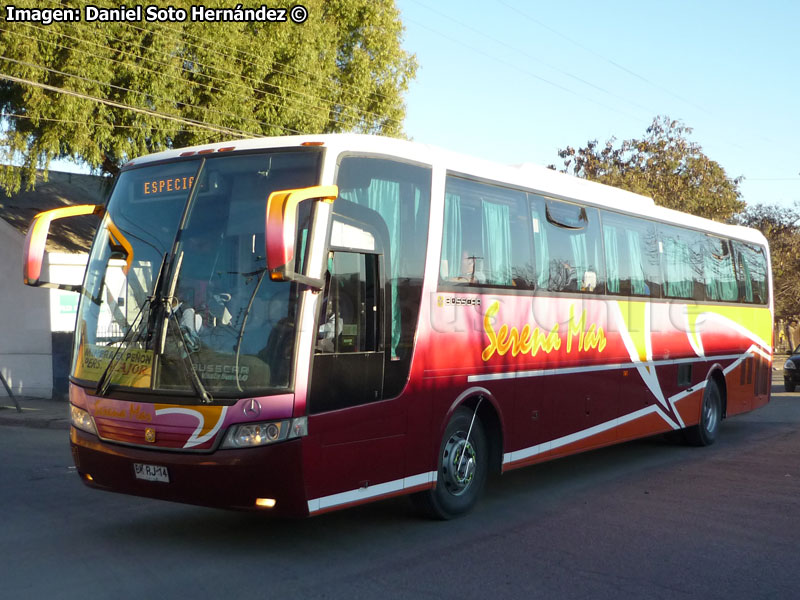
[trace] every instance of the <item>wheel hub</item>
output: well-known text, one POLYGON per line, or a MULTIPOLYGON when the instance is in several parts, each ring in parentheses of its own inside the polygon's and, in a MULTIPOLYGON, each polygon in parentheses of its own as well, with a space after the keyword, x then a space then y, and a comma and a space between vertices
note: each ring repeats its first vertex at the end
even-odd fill
POLYGON ((445 445, 443 453, 442 468, 445 486, 451 494, 459 495, 465 492, 473 481, 476 469, 476 454, 472 445, 467 441, 465 432, 456 432, 449 439, 445 445))

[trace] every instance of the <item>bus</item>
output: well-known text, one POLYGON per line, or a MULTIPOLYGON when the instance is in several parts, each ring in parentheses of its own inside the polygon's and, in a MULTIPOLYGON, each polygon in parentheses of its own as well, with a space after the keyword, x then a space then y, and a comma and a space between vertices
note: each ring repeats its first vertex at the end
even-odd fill
POLYGON ((80 294, 70 379, 71 449, 80 478, 89 487, 172 501, 303 517, 407 493, 426 514, 448 520, 474 507, 489 475, 646 436, 674 432, 698 447, 715 442, 723 419, 758 408, 769 401, 773 318, 769 247, 760 232, 658 207, 649 198, 531 165, 505 166, 416 143, 373 136, 343 134, 240 140, 162 152, 134 160, 123 167, 105 205, 72 206, 37 215, 28 234, 23 269, 27 284, 47 286, 44 245, 52 221, 92 213, 99 221, 80 294))

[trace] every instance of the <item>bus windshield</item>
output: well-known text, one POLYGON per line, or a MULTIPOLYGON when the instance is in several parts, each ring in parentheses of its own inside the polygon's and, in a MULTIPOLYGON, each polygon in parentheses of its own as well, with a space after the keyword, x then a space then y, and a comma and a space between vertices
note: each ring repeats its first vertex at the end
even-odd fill
POLYGON ((239 155, 218 155, 130 169, 119 176, 91 252, 78 314, 72 374, 77 383, 95 387, 94 392, 103 395, 110 387, 185 395, 230 398, 287 391, 290 386, 295 333, 296 292, 294 284, 272 281, 266 271, 265 248, 266 200, 272 191, 315 186, 319 176, 320 153, 315 151, 275 151, 267 153, 239 155))

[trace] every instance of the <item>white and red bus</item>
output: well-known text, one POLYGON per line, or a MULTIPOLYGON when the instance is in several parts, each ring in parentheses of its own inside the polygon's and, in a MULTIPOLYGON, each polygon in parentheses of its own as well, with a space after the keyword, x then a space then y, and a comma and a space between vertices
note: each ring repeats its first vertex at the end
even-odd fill
POLYGON ((459 515, 474 506, 489 474, 641 437, 682 429, 693 445, 713 443, 722 419, 757 408, 770 400, 772 309, 769 249, 761 233, 657 207, 651 199, 542 168, 502 166, 414 143, 371 136, 333 135, 258 139, 169 151, 138 159, 124 167, 105 206, 72 207, 39 215, 30 228, 24 270, 29 285, 50 285, 42 275, 44 243, 51 220, 75 214, 97 213, 100 222, 81 289, 70 388, 72 453, 82 481, 94 488, 188 503, 306 516, 400 494, 411 494, 426 511, 443 519, 459 515))

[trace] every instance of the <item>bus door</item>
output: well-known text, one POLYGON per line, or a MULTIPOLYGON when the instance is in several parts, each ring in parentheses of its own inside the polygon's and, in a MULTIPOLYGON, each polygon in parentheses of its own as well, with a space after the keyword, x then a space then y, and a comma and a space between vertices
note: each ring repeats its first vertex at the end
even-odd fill
MULTIPOLYGON (((385 281, 387 255, 377 240, 373 250, 338 249, 335 220, 325 286, 322 294, 308 400, 309 432, 306 462, 309 499, 339 495, 334 501, 345 503, 371 494, 370 486, 403 477, 403 437, 405 433, 405 414, 400 400, 383 400, 384 363, 387 359, 386 340, 388 306, 391 296, 385 281)), ((349 232, 348 243, 353 244, 359 232, 354 229, 349 232)))

